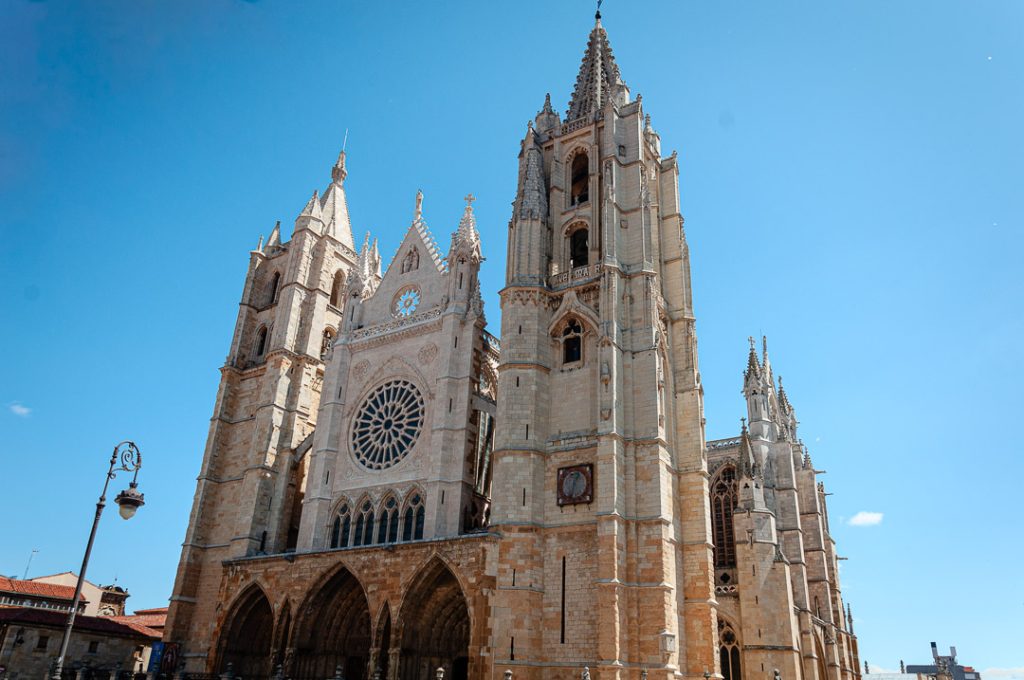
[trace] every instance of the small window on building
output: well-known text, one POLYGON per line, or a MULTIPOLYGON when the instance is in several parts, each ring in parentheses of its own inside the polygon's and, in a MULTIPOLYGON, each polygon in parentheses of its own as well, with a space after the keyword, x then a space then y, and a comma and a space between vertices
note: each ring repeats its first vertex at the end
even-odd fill
POLYGON ((570 261, 570 268, 585 266, 589 263, 589 248, 588 229, 584 228, 579 228, 572 232, 569 239, 570 261))
POLYGON ((280 273, 275 271, 268 289, 267 305, 273 304, 277 300, 278 290, 280 282, 280 273))
POLYGON ((94 640, 89 642, 88 649, 88 653, 93 654, 98 652, 99 645, 99 641, 94 640))
POLYGON ((267 347, 267 338, 268 332, 267 328, 264 326, 258 330, 255 355, 257 358, 261 358, 265 354, 267 347))
POLYGON ((48 646, 49 636, 43 635, 40 635, 37 641, 36 648, 38 650, 46 650, 48 646))
POLYGON ((570 198, 573 206, 585 203, 589 200, 589 162, 587 154, 583 153, 579 153, 572 159, 571 172, 571 180, 570 185, 571 189, 570 198))
POLYGON ((342 303, 342 296, 344 284, 344 276, 342 271, 338 270, 334 276, 331 289, 330 298, 330 305, 336 308, 340 308, 342 303))
POLYGON ((571 319, 566 325, 562 333, 563 355, 563 364, 571 364, 581 361, 582 357, 582 328, 579 322, 575 319, 571 319))
POLYGON ((351 529, 351 512, 346 502, 341 507, 332 525, 330 544, 330 548, 340 548, 348 546, 351 529))

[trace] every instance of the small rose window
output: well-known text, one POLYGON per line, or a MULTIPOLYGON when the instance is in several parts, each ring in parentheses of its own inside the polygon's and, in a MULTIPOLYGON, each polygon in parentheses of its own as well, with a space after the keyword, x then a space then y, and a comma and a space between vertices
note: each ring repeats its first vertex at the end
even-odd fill
POLYGON ((395 317, 407 317, 413 314, 417 308, 420 302, 420 293, 417 288, 411 287, 403 290, 395 297, 392 307, 392 312, 395 317))

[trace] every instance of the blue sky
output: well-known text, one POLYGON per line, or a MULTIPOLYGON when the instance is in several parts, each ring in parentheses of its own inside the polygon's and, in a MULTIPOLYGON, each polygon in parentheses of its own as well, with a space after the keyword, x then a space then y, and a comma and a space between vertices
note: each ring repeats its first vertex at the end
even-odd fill
MULTIPOLYGON (((547 92, 564 112, 593 19, 593 2, 444 3, 222 2, 7 2, 0 5, 0 352, 0 461, 2 468, 0 575, 21 574, 33 547, 32 575, 77 569, 110 447, 122 438, 135 438, 145 455, 140 481, 148 503, 130 523, 107 510, 88 576, 128 587, 133 608, 164 605, 170 592, 222 363, 230 341, 249 251, 278 219, 290 226, 314 188, 324 189, 347 128, 349 205, 356 234, 372 229, 390 258, 411 218, 416 188, 424 189, 426 220, 444 248, 472 191, 484 245, 486 301, 494 330, 520 139, 547 92)), ((1024 5, 1017 1, 645 2, 606 1, 604 19, 623 77, 651 113, 666 153, 680 153, 682 199, 691 254, 709 437, 734 435, 744 410, 740 390, 748 335, 768 335, 772 359, 802 420, 801 432, 830 491, 831 525, 842 555, 843 594, 853 605, 862 658, 885 670, 928 659, 928 641, 957 645, 962 659, 996 678, 1024 678, 1022 540, 1016 500, 1023 468, 1018 437, 1024 309, 1020 259, 1024 218, 1024 5), (878 524, 850 525, 858 512, 882 513, 878 524)))

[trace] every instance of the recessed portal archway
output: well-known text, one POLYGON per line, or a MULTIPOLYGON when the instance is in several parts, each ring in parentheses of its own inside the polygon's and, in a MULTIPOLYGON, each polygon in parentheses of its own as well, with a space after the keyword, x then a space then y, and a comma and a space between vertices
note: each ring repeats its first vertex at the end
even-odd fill
POLYGON ((469 612, 466 600, 457 579, 443 562, 435 558, 410 585, 403 602, 400 616, 401 626, 401 650, 398 676, 403 680, 432 680, 438 667, 445 668, 445 679, 468 680, 470 626, 469 612))
POLYGON ((308 600, 301 613, 301 620, 296 631, 294 660, 288 677, 297 680, 320 680, 333 677, 338 666, 342 666, 346 680, 365 680, 370 649, 370 617, 367 599, 362 586, 352 573, 343 568, 327 580, 321 588, 308 600))
POLYGON ((230 663, 234 674, 243 677, 264 677, 270 675, 271 647, 273 628, 273 612, 265 593, 257 586, 253 586, 236 601, 226 624, 220 647, 221 651, 216 670, 222 673, 230 663))

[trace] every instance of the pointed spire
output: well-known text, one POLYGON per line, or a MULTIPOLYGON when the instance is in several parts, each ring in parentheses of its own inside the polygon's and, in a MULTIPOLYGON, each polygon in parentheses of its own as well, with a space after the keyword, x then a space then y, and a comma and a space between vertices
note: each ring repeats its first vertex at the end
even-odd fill
POLYGON ((753 478, 755 473, 754 464, 754 458, 746 422, 746 418, 741 418, 741 432, 739 452, 739 472, 742 477, 753 478))
POLYGON ((256 249, 257 252, 263 252, 263 246, 264 238, 262 234, 260 234, 258 242, 256 249))
POLYGON ((573 95, 566 116, 566 121, 572 121, 593 116, 602 109, 607 97, 615 97, 621 92, 625 92, 625 85, 621 80, 618 66, 615 62, 606 32, 602 26, 599 11, 595 18, 595 25, 590 35, 577 79, 573 95))
POLYGON ((553 109, 551 103, 550 93, 546 93, 545 100, 542 109, 536 114, 535 121, 537 129, 542 132, 546 131, 558 126, 560 123, 559 115, 553 109))
POLYGON ((281 243, 281 236, 280 223, 279 219, 276 223, 269 236, 266 244, 268 248, 274 246, 279 246, 281 243))
POLYGON ((763 354, 762 355, 762 365, 764 377, 767 383, 772 382, 772 375, 771 366, 768 353, 767 338, 763 334, 762 339, 763 354))
POLYGON ((466 205, 458 227, 457 234, 459 241, 463 243, 471 243, 479 241, 479 235, 476 228, 476 224, 472 206, 472 202, 476 200, 472 194, 468 194, 464 199, 466 201, 466 205))
POLYGON ((344 150, 342 150, 339 155, 338 159, 332 170, 332 178, 334 182, 339 185, 342 185, 347 175, 345 160, 346 160, 346 154, 344 150))
POLYGON ((747 367, 744 373, 745 381, 749 383, 753 379, 760 381, 761 377, 761 366, 757 356, 754 338, 751 335, 748 339, 750 345, 750 349, 748 355, 748 362, 747 367))
POLYGON ((318 191, 314 190, 312 196, 305 206, 300 214, 300 217, 306 216, 314 218, 322 221, 323 214, 319 198, 318 191))
POLYGON ((545 96, 545 101, 541 112, 547 114, 554 113, 551 102, 551 96, 549 91, 545 96))
POLYGON ((813 465, 811 457, 808 449, 804 446, 804 452, 802 461, 802 465, 803 469, 813 469, 813 465))

